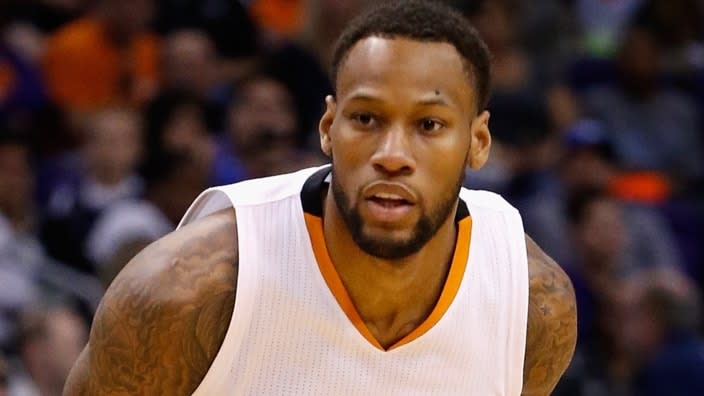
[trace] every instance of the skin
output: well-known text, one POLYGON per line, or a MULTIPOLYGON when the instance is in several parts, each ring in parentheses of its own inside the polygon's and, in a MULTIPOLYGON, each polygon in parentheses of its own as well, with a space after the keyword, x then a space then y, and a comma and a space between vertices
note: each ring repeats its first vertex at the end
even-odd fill
MULTIPOLYGON (((338 75, 338 96, 326 98, 327 109, 319 124, 322 150, 333 158, 336 178, 351 208, 339 208, 333 193, 324 196, 324 234, 331 258, 362 319, 384 347, 407 335, 429 315, 445 281, 455 243, 456 179, 466 167, 479 168, 486 162, 490 149, 489 113, 477 111, 474 87, 458 53, 451 45, 398 39, 367 38, 354 45, 338 75), (440 217, 435 234, 418 250, 402 257, 380 258, 358 246, 340 211, 355 207, 363 223, 358 232, 392 247, 413 240, 421 217, 436 215, 449 196, 454 203, 445 220, 440 217), (367 187, 379 181, 398 183, 413 196, 413 205, 404 215, 387 222, 379 218, 364 197, 367 187)), ((190 394, 200 383, 216 354, 228 326, 234 301, 237 267, 235 216, 231 209, 192 223, 146 249, 131 262, 109 289, 94 322, 90 342, 70 376, 65 395, 190 394)), ((527 238, 530 290, 523 395, 549 395, 572 358, 576 339, 576 313, 574 293, 568 277, 533 241, 527 238)))

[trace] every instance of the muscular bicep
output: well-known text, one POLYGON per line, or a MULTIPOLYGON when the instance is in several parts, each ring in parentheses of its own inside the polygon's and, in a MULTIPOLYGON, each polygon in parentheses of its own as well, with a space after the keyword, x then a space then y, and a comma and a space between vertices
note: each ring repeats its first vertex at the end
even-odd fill
POLYGON ((551 259, 531 240, 527 238, 530 279, 529 304, 524 377, 523 396, 544 396, 550 394, 571 361, 575 348, 577 333, 576 301, 571 282, 562 269, 551 259))
POLYGON ((199 225, 179 231, 150 246, 131 261, 117 277, 106 293, 94 319, 88 346, 75 366, 66 387, 66 396, 88 395, 190 395, 200 383, 217 353, 226 333, 234 305, 237 272, 236 237, 232 221, 216 216, 199 225))

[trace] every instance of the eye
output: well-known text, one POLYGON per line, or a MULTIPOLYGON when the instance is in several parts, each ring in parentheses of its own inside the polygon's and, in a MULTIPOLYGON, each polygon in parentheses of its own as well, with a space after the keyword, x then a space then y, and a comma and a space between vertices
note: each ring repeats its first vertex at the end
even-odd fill
POLYGON ((375 116, 369 113, 354 113, 349 116, 355 123, 364 128, 372 128, 378 122, 375 116))
POLYGON ((422 131, 425 132, 436 132, 444 128, 444 124, 439 121, 433 119, 427 118, 420 121, 420 126, 422 131))

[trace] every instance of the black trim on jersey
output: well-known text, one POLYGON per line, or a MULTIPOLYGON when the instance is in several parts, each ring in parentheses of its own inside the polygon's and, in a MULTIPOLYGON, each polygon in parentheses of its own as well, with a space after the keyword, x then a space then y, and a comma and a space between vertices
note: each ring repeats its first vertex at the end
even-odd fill
MULTIPOLYGON (((323 215, 323 200, 322 189, 326 179, 330 172, 332 166, 327 166, 317 171, 306 180, 301 191, 301 201, 304 212, 315 216, 322 217, 323 215)), ((460 198, 455 218, 455 222, 458 222, 470 216, 468 208, 465 202, 460 198)))
POLYGON ((455 218, 455 222, 458 223, 462 220, 470 216, 469 210, 464 200, 460 198, 459 197, 458 204, 458 205, 455 218))
POLYGON ((326 166, 317 171, 306 180, 302 188, 301 195, 301 201, 304 212, 315 216, 322 217, 323 215, 323 200, 322 189, 326 179, 331 170, 331 166, 326 166))

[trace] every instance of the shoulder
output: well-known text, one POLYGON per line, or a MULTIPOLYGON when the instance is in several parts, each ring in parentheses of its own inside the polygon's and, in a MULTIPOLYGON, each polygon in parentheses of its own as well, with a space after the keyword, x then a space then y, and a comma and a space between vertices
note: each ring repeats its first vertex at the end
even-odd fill
POLYGON ((230 209, 202 218, 162 238, 139 253, 119 274, 108 289, 94 319, 83 367, 74 367, 71 384, 82 383, 90 394, 191 394, 205 375, 221 344, 229 324, 234 304, 237 275, 237 238, 235 212, 230 209))
POLYGON ((530 238, 526 237, 529 273, 529 297, 526 352, 524 367, 524 384, 523 395, 548 395, 553 389, 571 361, 575 348, 577 333, 576 301, 572 284, 569 278, 557 263, 553 260, 530 238))
POLYGON ((204 294, 210 294, 219 288, 230 289, 234 292, 237 268, 237 235, 235 214, 233 209, 225 209, 197 220, 171 233, 151 244, 131 260, 115 279, 106 293, 101 305, 107 308, 118 301, 129 300, 134 302, 141 299, 164 307, 177 306, 197 300, 204 294))

